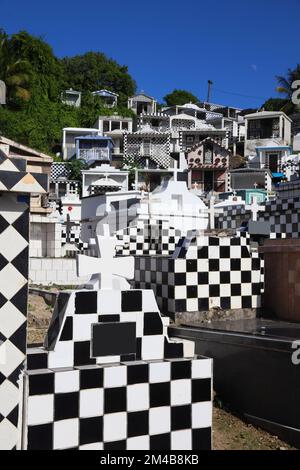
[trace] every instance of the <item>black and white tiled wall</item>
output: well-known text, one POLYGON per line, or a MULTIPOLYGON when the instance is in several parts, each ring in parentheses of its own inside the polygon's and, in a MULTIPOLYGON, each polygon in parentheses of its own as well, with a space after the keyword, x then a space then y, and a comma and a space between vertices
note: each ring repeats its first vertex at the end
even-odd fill
POLYGON ((135 265, 135 288, 153 289, 161 311, 174 318, 179 313, 188 312, 207 311, 214 307, 225 309, 260 308, 261 302, 261 273, 260 258, 251 255, 249 244, 249 239, 245 237, 220 237, 200 236, 195 238, 183 237, 178 244, 172 257, 137 257, 135 265))

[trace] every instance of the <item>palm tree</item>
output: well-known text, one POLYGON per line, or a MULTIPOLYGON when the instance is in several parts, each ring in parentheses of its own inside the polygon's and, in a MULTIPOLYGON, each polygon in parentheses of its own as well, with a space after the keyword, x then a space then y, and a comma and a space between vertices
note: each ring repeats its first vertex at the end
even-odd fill
POLYGON ((18 59, 19 60, 11 59, 11 55, 9 50, 8 37, 4 31, 0 29, 0 77, 6 84, 8 92, 8 99, 13 102, 18 101, 29 101, 31 97, 30 87, 32 78, 30 63, 26 60, 18 59))
POLYGON ((292 95, 295 90, 292 87, 293 82, 300 79, 300 64, 297 64, 296 69, 288 69, 286 77, 282 76, 278 76, 276 77, 279 84, 280 85, 276 88, 277 92, 284 94, 288 98, 289 102, 283 106, 282 110, 288 114, 295 112, 300 110, 300 105, 294 105, 292 101, 292 95))

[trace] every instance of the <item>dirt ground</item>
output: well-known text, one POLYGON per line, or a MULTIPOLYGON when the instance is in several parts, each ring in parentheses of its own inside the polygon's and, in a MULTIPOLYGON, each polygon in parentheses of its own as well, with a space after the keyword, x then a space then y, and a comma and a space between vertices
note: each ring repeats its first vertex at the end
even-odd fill
MULTIPOLYGON (((213 448, 216 450, 292 450, 292 447, 266 432, 247 424, 237 417, 215 405, 213 417, 213 448)), ((29 326, 28 333, 28 344, 44 343, 43 342, 52 314, 52 308, 47 305, 42 297, 30 294, 28 305, 29 326)))

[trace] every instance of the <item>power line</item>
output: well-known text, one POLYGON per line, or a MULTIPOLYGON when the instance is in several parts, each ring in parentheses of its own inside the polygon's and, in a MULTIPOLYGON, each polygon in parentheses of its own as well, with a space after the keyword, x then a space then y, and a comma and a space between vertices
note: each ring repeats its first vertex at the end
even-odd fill
POLYGON ((238 93, 225 91, 217 88, 214 88, 214 91, 216 91, 220 93, 224 93, 225 94, 238 96, 243 97, 255 99, 265 100, 266 99, 265 97, 249 95, 238 93))

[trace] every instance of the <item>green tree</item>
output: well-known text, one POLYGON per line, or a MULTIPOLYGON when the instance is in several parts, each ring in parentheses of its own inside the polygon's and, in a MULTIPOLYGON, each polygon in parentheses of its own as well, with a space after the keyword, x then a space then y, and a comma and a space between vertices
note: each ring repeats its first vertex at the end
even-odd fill
POLYGON ((136 83, 129 74, 127 66, 120 65, 115 61, 106 57, 102 52, 88 52, 83 55, 79 55, 72 57, 66 57, 60 61, 63 67, 64 75, 65 87, 85 92, 92 92, 103 88, 119 94, 119 105, 125 105, 128 96, 133 95, 136 89, 136 83))
POLYGON ((278 98, 270 98, 260 107, 265 109, 265 111, 281 111, 289 102, 289 100, 288 99, 278 98))
POLYGON ((186 104, 187 103, 196 103, 200 100, 197 97, 190 92, 185 90, 179 89, 174 89, 173 91, 165 96, 164 97, 164 101, 166 102, 167 106, 182 105, 186 104))
POLYGON ((288 114, 290 114, 300 109, 300 105, 295 105, 292 101, 292 96, 294 91, 295 91, 292 87, 293 82, 300 80, 300 64, 297 64, 294 69, 288 69, 286 76, 276 76, 279 85, 276 89, 278 92, 285 95, 287 99, 287 102, 282 109, 282 110, 288 114))

